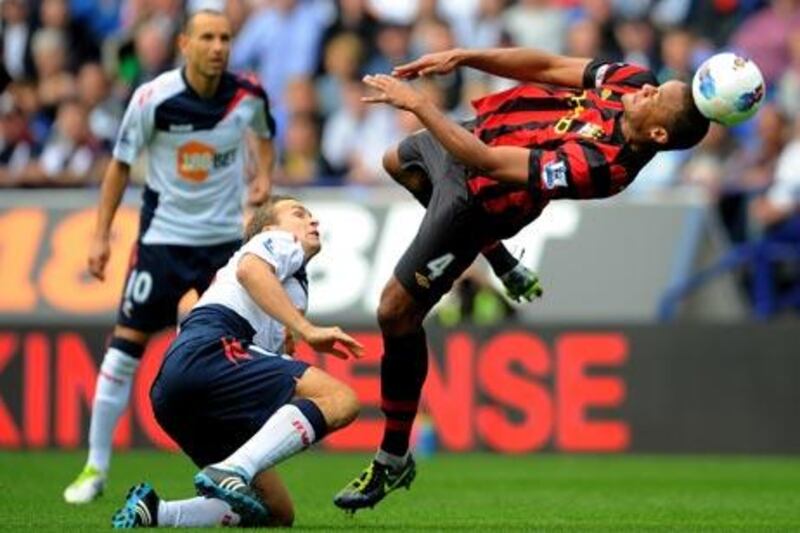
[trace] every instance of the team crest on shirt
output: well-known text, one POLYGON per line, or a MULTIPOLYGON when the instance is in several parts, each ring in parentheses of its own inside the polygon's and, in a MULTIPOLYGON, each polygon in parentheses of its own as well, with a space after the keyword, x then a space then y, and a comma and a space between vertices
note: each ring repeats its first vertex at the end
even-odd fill
POLYGON ((560 160, 556 160, 544 165, 541 172, 541 179, 546 189, 551 190, 557 187, 568 187, 567 176, 567 170, 565 162, 560 160))
POLYGON ((603 137, 603 129, 599 125, 586 122, 577 132, 577 134, 588 139, 597 140, 603 137))

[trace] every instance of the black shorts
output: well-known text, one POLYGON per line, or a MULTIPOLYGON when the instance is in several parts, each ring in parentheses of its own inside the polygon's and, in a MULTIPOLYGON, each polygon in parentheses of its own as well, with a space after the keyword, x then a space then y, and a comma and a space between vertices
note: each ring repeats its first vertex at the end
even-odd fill
POLYGON ((247 441, 278 409, 292 400, 295 394, 296 382, 305 372, 309 365, 285 356, 271 354, 250 342, 252 331, 246 321, 234 312, 221 306, 206 306, 194 309, 182 324, 180 333, 170 346, 149 394, 156 421, 199 468, 223 460, 247 441))
POLYGON ((419 303, 431 306, 450 290, 453 284, 486 246, 496 241, 491 221, 469 192, 466 182, 467 169, 447 152, 426 129, 404 139, 397 149, 402 170, 416 168, 426 173, 431 183, 432 190, 425 214, 415 237, 397 264, 394 273, 399 281, 419 303))
POLYGON ((239 240, 212 246, 157 245, 136 243, 131 253, 130 265, 118 311, 117 324, 144 332, 153 332, 176 325, 178 305, 182 297, 193 288, 200 294, 207 289, 217 272, 241 245, 239 240))

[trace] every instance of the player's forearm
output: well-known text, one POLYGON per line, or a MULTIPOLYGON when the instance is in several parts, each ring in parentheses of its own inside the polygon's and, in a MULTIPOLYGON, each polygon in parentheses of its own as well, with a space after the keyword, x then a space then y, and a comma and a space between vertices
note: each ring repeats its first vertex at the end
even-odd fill
POLYGON ((431 133, 454 157, 467 166, 481 171, 485 174, 499 181, 515 184, 525 184, 528 179, 528 165, 529 151, 525 148, 512 146, 490 147, 484 143, 469 131, 447 118, 430 102, 421 99, 419 103, 410 108, 431 133))
POLYGON ((95 231, 96 235, 106 237, 109 235, 113 219, 121 201, 125 189, 129 181, 130 167, 126 164, 116 159, 112 159, 109 164, 102 182, 100 193, 100 199, 95 231))
POLYGON ((483 170, 490 170, 490 160, 489 147, 467 130, 446 117, 435 105, 426 100, 422 100, 416 105, 411 110, 430 132, 454 157, 467 166, 483 170))
POLYGON ((493 48, 491 49, 464 49, 459 52, 459 65, 469 67, 495 75, 522 81, 555 84, 576 87, 582 87, 583 70, 589 59, 573 58, 555 55, 531 48, 493 48))
POLYGON ((258 139, 256 142, 256 152, 257 156, 256 160, 257 178, 266 180, 270 186, 271 184, 271 178, 275 163, 275 150, 273 141, 268 139, 258 139))
POLYGON ((262 260, 255 257, 246 255, 240 262, 237 272, 237 279, 257 305, 266 313, 291 330, 298 331, 301 335, 312 325, 294 305, 277 277, 269 265, 262 260))

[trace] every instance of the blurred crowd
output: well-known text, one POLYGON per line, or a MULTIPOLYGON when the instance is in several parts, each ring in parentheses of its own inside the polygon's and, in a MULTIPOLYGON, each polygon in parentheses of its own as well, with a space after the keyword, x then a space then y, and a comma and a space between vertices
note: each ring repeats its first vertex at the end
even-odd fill
MULTIPOLYGON (((734 50, 755 60, 766 77, 768 101, 754 120, 732 129, 714 126, 702 144, 690 151, 661 153, 643 172, 626 194, 651 194, 685 184, 703 188, 717 205, 732 242, 743 242, 761 235, 800 244, 800 0, 0 0, 0 57, 13 82, 0 99, 0 187, 97 186, 106 165, 127 100, 138 85, 181 63, 175 41, 187 12, 204 8, 225 10, 234 29, 230 70, 255 72, 266 88, 277 123, 279 159, 274 179, 281 186, 324 185, 378 186, 390 183, 380 165, 383 150, 420 126, 411 114, 362 103, 364 73, 390 72, 392 66, 428 53, 459 47, 525 46, 568 55, 632 62, 650 67, 662 82, 672 78, 687 81, 700 63, 718 50, 734 50)), ((457 120, 471 116, 471 99, 514 84, 473 70, 459 70, 447 76, 417 81, 419 89, 457 120)), ((143 182, 142 168, 134 169, 134 181, 143 182)))
MULTIPOLYGON (((750 201, 771 188, 777 174, 800 168, 800 126, 800 0, 147 0, 1 0, 2 59, 14 82, 0 100, 0 186, 76 186, 97 184, 107 160, 125 104, 136 86, 179 64, 175 41, 186 11, 203 8, 224 9, 232 20, 235 34, 230 59, 231 70, 256 72, 267 90, 278 125, 279 162, 275 180, 278 185, 381 185, 389 182, 380 165, 383 150, 420 126, 411 114, 361 103, 363 73, 389 72, 392 66, 427 53, 458 47, 526 46, 570 55, 626 61, 649 66, 662 81, 674 78, 688 81, 700 62, 719 49, 733 49, 753 58, 767 79, 769 102, 753 121, 733 130, 716 127, 696 150, 661 154, 635 183, 631 193, 669 188, 684 183, 702 186, 717 199, 733 240, 745 239, 755 219, 770 224, 776 212, 750 201)), ((417 82, 426 95, 457 119, 471 116, 470 99, 514 83, 469 70, 460 70, 451 75, 417 82)))

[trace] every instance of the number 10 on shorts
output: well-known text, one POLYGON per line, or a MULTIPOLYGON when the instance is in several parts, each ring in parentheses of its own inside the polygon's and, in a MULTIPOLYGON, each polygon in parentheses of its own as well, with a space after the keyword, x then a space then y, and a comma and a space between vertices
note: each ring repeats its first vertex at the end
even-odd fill
POLYGON ((124 297, 124 305, 123 310, 127 316, 130 314, 130 309, 133 303, 140 304, 146 302, 152 291, 153 282, 151 274, 146 271, 138 271, 134 269, 131 272, 126 287, 124 297))

